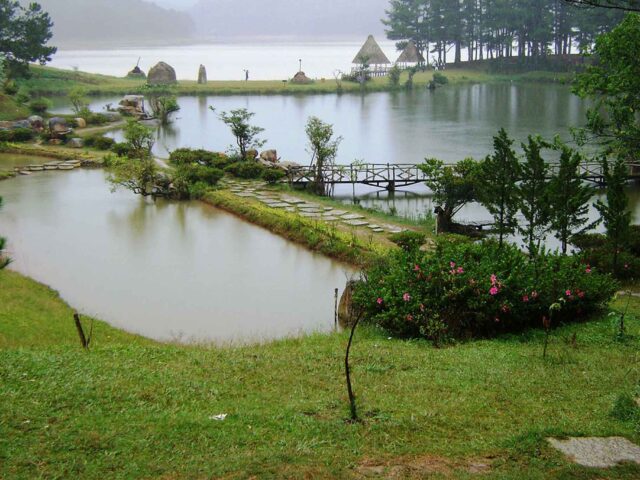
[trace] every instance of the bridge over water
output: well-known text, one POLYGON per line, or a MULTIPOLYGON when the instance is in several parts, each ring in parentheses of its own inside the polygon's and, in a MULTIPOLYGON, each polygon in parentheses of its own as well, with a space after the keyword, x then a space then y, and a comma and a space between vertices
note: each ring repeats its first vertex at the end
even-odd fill
MULTIPOLYGON (((423 183, 427 178, 424 172, 416 164, 382 164, 366 163, 368 164, 336 165, 325 166, 321 172, 323 183, 329 186, 344 184, 361 184, 385 189, 389 191, 394 191, 398 188, 423 183)), ((579 172, 585 180, 601 186, 605 184, 602 165, 596 162, 585 162, 580 165, 579 172)), ((302 167, 289 171, 288 182, 295 185, 305 185, 315 182, 318 174, 316 167, 302 167)), ((629 179, 640 180, 640 162, 629 164, 629 179)), ((550 173, 554 174, 558 168, 558 164, 550 164, 550 173)), ((454 166, 454 164, 445 164, 445 166, 454 166)))

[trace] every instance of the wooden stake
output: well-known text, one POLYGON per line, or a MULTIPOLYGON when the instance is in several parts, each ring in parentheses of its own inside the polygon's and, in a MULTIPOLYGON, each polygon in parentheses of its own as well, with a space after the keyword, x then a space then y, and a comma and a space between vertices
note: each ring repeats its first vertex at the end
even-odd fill
POLYGON ((84 333, 79 314, 76 312, 74 312, 73 316, 76 328, 83 348, 86 350, 88 349, 88 343, 86 337, 84 333))

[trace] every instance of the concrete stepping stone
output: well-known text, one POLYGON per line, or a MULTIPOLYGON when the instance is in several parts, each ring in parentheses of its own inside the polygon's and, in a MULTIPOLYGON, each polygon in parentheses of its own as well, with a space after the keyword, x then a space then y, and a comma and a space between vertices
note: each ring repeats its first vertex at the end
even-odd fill
POLYGON ((359 227, 363 226, 367 226, 369 223, 365 221, 356 219, 352 219, 354 220, 348 220, 343 222, 346 224, 352 226, 359 227))
POLYGON ((285 196, 281 197, 283 201, 285 201, 291 204, 303 204, 307 203, 303 200, 298 199, 293 197, 292 197, 285 196))
POLYGON ((301 212, 300 215, 301 216, 307 218, 311 218, 320 219, 322 218, 320 214, 318 213, 301 212))
POLYGON ((614 467, 623 462, 632 462, 640 465, 640 447, 623 437, 587 437, 581 438, 576 437, 572 437, 563 440, 552 438, 546 439, 553 447, 561 452, 573 462, 586 467, 597 468, 607 468, 614 467))
POLYGON ((356 214, 351 214, 347 215, 343 215, 342 218, 345 220, 359 220, 364 218, 364 216, 356 214))
POLYGON ((250 193, 242 192, 237 192, 239 193, 234 192, 236 196, 244 198, 247 198, 254 197, 254 195, 250 193))
POLYGON ((375 228, 377 229, 373 229, 371 230, 375 233, 384 233, 385 231, 384 229, 380 228, 375 228))
POLYGON ((380 229, 382 228, 378 225, 374 224, 369 224, 368 227, 369 228, 373 230, 380 229))
POLYGON ((285 210, 288 212, 293 213, 297 213, 297 211, 294 207, 288 206, 290 207, 285 207, 285 210))
POLYGON ((282 202, 278 203, 277 203, 269 205, 270 207, 275 208, 285 208, 290 207, 290 204, 282 202))
POLYGON ((340 220, 340 218, 332 216, 322 216, 322 220, 329 222, 335 222, 340 220))
POLYGON ((336 216, 342 216, 347 214, 349 212, 342 210, 335 210, 333 209, 329 211, 326 213, 336 216))
POLYGON ((300 208, 299 206, 300 211, 306 213, 322 214, 323 212, 322 210, 314 208, 300 208))

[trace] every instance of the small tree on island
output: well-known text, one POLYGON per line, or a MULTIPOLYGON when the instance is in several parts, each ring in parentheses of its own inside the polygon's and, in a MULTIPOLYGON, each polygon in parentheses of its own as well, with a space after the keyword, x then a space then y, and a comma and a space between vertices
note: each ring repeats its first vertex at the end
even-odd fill
POLYGON ((557 173, 551 179, 549 185, 549 199, 552 212, 550 226, 555 236, 561 243, 561 249, 563 254, 567 253, 568 244, 573 236, 586 232, 596 226, 598 221, 588 224, 588 205, 594 193, 594 188, 585 183, 584 176, 579 174, 579 167, 583 159, 582 154, 556 139, 553 148, 561 152, 557 173))
POLYGON ((453 218, 466 204, 476 200, 476 179, 481 163, 471 158, 467 158, 452 166, 445 166, 441 160, 433 159, 427 159, 419 167, 426 176, 425 184, 434 193, 434 202, 437 206, 438 232, 452 232, 453 218))
MULTIPOLYGON (((7 265, 8 266, 11 261, 4 253, 4 251, 6 244, 6 240, 4 237, 0 237, 0 270, 4 269, 7 265)), ((2 197, 0 197, 0 208, 2 207, 2 203, 3 201, 2 197)))
POLYGON ((131 158, 142 159, 151 157, 151 152, 155 143, 154 134, 151 128, 145 126, 134 120, 129 120, 124 129, 124 136, 129 146, 129 151, 128 156, 131 158))
POLYGON ((520 178, 520 165, 516 154, 512 148, 514 142, 502 128, 494 139, 494 154, 487 157, 483 163, 478 173, 477 191, 479 201, 493 216, 495 223, 495 230, 499 238, 499 246, 503 245, 505 236, 514 233, 517 227, 516 215, 519 208, 518 190, 517 183, 520 178))
POLYGON ((160 121, 162 125, 167 125, 169 122, 171 114, 180 110, 175 93, 175 89, 171 86, 167 85, 145 85, 142 90, 142 92, 148 100, 149 105, 155 117, 160 121))
POLYGON ((613 251, 613 260, 612 271, 617 273, 618 267, 618 260, 620 251, 624 249, 627 244, 630 235, 631 215, 628 199, 625 189, 628 179, 628 167, 624 159, 620 157, 616 159, 611 167, 606 157, 601 159, 604 179, 607 187, 606 194, 606 203, 599 201, 596 202, 596 208, 600 213, 605 226, 608 240, 613 251))
POLYGON ((521 165, 521 181, 518 188, 519 206, 525 222, 518 227, 518 231, 523 237, 530 256, 535 257, 539 253, 540 245, 548 230, 551 217, 551 211, 549 203, 549 169, 540 152, 546 144, 540 137, 529 136, 527 144, 521 144, 525 154, 525 161, 521 165))
POLYGON ((87 98, 87 90, 82 87, 74 87, 69 93, 68 97, 71 104, 73 110, 75 114, 80 115, 84 111, 88 109, 89 102, 87 98))
POLYGON ((324 176, 324 168, 334 164, 337 153, 342 137, 333 138, 333 125, 324 122, 316 117, 310 117, 305 128, 309 143, 308 150, 312 157, 310 166, 314 168, 314 181, 312 185, 314 192, 320 195, 327 194, 324 176))
MULTIPOLYGON (((232 133, 235 138, 241 160, 247 161, 247 151, 251 149, 259 149, 267 142, 259 139, 258 135, 265 130, 260 127, 251 125, 249 122, 256 113, 250 112, 244 108, 232 110, 229 112, 222 112, 219 116, 220 120, 230 128, 232 133)), ((210 107, 211 111, 215 111, 214 107, 210 107)))

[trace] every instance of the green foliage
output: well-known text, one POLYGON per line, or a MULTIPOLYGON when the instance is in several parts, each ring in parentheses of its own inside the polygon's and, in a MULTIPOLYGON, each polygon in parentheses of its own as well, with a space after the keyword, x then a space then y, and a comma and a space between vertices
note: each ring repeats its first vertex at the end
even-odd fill
POLYGON ((433 77, 433 81, 434 81, 436 85, 445 85, 449 83, 449 81, 448 77, 444 74, 440 72, 434 72, 433 77))
POLYGON ((5 81, 3 84, 3 90, 5 94, 12 96, 12 95, 16 95, 19 89, 18 85, 14 80, 10 79, 5 81))
POLYGON ((426 238, 426 234, 419 232, 408 230, 402 232, 390 235, 389 239, 404 250, 408 252, 416 251, 425 244, 426 238))
POLYGON ((505 130, 501 129, 494 139, 494 154, 487 157, 478 171, 477 182, 477 192, 479 201, 491 213, 495 222, 494 230, 499 236, 499 245, 503 245, 505 236, 514 233, 517 227, 517 221, 515 217, 519 207, 518 188, 516 184, 520 178, 521 168, 517 156, 512 148, 513 140, 509 138, 505 130))
POLYGON ((395 65, 389 70, 388 75, 389 82, 392 87, 396 88, 398 87, 400 83, 400 79, 402 71, 398 65, 395 65))
POLYGON ((333 138, 334 132, 333 125, 324 122, 317 117, 312 116, 308 119, 305 130, 308 140, 308 150, 311 155, 311 164, 314 168, 315 172, 315 178, 311 189, 317 194, 322 195, 326 194, 324 174, 324 168, 334 164, 342 137, 333 138))
POLYGON ((275 184, 281 181, 286 175, 284 171, 280 169, 276 168, 267 168, 262 175, 263 180, 270 184, 275 184))
POLYGON ((444 231, 450 231, 454 215, 468 203, 476 200, 477 177, 482 163, 469 158, 454 165, 445 166, 442 161, 435 159, 427 159, 419 167, 425 174, 427 178, 425 183, 434 195, 434 202, 438 207, 438 229, 444 231))
POLYGON ((222 169, 230 163, 229 158, 223 153, 209 151, 201 149, 180 148, 171 152, 169 160, 173 165, 192 164, 197 164, 222 169))
POLYGON ((31 98, 31 95, 29 89, 23 86, 19 88, 16 94, 16 101, 20 104, 28 104, 31 98))
MULTIPOLYGON (((587 130, 602 147, 604 155, 611 154, 629 160, 638 160, 640 148, 640 118, 637 113, 640 109, 640 66, 637 60, 637 53, 640 49, 640 14, 628 14, 616 29, 597 38, 593 52, 598 60, 584 72, 578 76, 574 91, 583 97, 591 99, 594 103, 588 114, 587 130)), ((592 140, 586 136, 586 131, 577 137, 584 142, 592 140)))
MULTIPOLYGON (((232 110, 229 112, 222 112, 219 116, 220 120, 228 126, 236 140, 239 155, 243 161, 247 161, 247 151, 251 149, 260 149, 266 142, 258 138, 258 135, 265 130, 260 127, 254 126, 249 123, 251 119, 255 114, 244 108, 232 110)), ((212 112, 214 109, 211 106, 212 112)))
POLYGON ((38 3, 31 2, 24 6, 13 0, 0 0, 0 51, 6 58, 11 68, 24 71, 30 63, 35 62, 43 64, 51 60, 52 55, 56 53, 57 49, 46 45, 52 37, 51 29, 53 24, 48 14, 44 12, 38 3))
POLYGON ((36 114, 43 114, 52 107, 52 102, 47 98, 41 97, 39 98, 35 98, 30 101, 28 106, 31 111, 36 114))
POLYGON ((554 148, 560 151, 560 158, 557 172, 553 176, 549 185, 549 197, 552 214, 550 227, 555 236, 561 243, 562 254, 566 254, 568 245, 573 235, 585 233, 593 228, 597 222, 588 224, 588 204, 594 193, 594 188, 585 183, 583 176, 579 172, 579 167, 584 158, 579 152, 556 140, 554 148))
POLYGON ((84 138, 85 146, 94 148, 105 151, 107 150, 111 150, 116 143, 114 139, 112 138, 97 134, 90 136, 84 138))
POLYGON ((170 181, 164 174, 160 173, 155 160, 147 156, 133 159, 125 158, 116 158, 111 161, 108 180, 114 190, 120 187, 126 188, 134 193, 145 197, 149 196, 154 197, 164 197, 169 196, 169 187, 170 181))
POLYGON ((175 93, 175 87, 167 85, 150 85, 146 84, 143 88, 141 92, 148 99, 148 103, 155 117, 158 118, 163 125, 169 124, 171 114, 180 110, 175 93))
POLYGON ((366 312, 367 321, 375 324, 395 335, 427 338, 440 343, 444 336, 491 335, 542 326, 543 317, 548 316, 550 307, 557 303, 560 310, 554 313, 554 321, 573 322, 593 313, 612 298, 618 286, 607 276, 588 269, 577 258, 541 253, 535 264, 515 246, 507 244, 501 246, 496 242, 469 243, 453 243, 446 240, 438 242, 435 253, 400 250, 366 272, 366 281, 359 286, 354 297, 357 306, 366 312))
POLYGON ((640 407, 632 395, 625 393, 618 396, 611 411, 611 416, 618 420, 626 422, 635 420, 640 422, 640 407))
POLYGON ((521 179, 517 192, 520 209, 524 218, 523 224, 518 227, 518 231, 523 237, 530 256, 535 256, 540 249, 540 245, 548 230, 551 217, 551 210, 549 202, 549 167, 542 157, 541 152, 546 145, 540 137, 533 137, 529 136, 527 144, 522 144, 525 160, 521 165, 521 179))
MULTIPOLYGON (((4 251, 6 243, 6 239, 4 237, 0 237, 0 270, 1 270, 7 267, 11 261, 5 254, 4 251)), ((0 196, 0 208, 2 208, 3 199, 0 196)))
POLYGON ((79 86, 72 89, 68 94, 68 98, 73 110, 76 114, 80 114, 84 110, 88 110, 89 102, 87 96, 87 91, 83 86, 79 86))
POLYGON ((147 158, 151 156, 151 151, 155 143, 154 134, 152 129, 134 120, 129 120, 124 128, 124 137, 129 146, 128 156, 135 158, 147 158))
POLYGON ((26 128, 16 128, 18 129, 4 130, 0 130, 0 142, 26 142, 32 140, 34 136, 33 130, 26 128))
POLYGON ((127 142, 121 142, 119 143, 115 143, 111 148, 112 151, 119 157, 125 157, 129 156, 129 153, 131 149, 131 145, 127 142))
POLYGON ((266 172, 267 168, 258 163, 254 161, 242 161, 233 163, 225 167, 224 171, 231 174, 236 177, 244 179, 257 179, 262 178, 262 175, 266 172))

